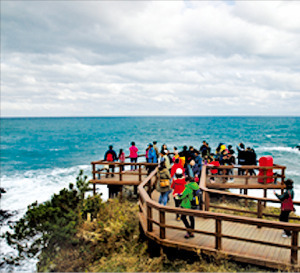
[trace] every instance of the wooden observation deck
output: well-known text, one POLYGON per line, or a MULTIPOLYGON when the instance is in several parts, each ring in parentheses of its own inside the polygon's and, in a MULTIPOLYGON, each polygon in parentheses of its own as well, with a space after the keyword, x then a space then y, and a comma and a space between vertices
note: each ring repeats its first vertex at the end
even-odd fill
MULTIPOLYGON (((141 226, 146 236, 160 245, 210 255, 217 255, 222 258, 277 269, 299 271, 300 267, 299 250, 300 240, 299 236, 300 224, 267 220, 263 217, 272 217, 278 219, 279 215, 263 212, 268 203, 281 203, 276 199, 266 198, 268 189, 284 189, 285 167, 277 165, 270 167, 244 166, 245 170, 267 168, 278 169, 282 172, 273 175, 272 178, 277 179, 277 184, 271 183, 267 184, 266 180, 271 177, 266 175, 250 177, 247 170, 243 176, 238 176, 236 171, 240 166, 234 167, 234 183, 227 183, 226 179, 230 176, 224 175, 222 170, 229 167, 220 167, 220 173, 213 184, 209 182, 210 176, 206 166, 203 166, 200 182, 204 201, 201 210, 195 210, 176 208, 172 200, 165 206, 160 205, 158 201, 159 193, 157 193, 154 186, 157 180, 157 171, 156 167, 148 176, 145 168, 156 166, 158 164, 140 163, 125 163, 121 165, 138 165, 138 170, 121 172, 117 169, 113 178, 99 178, 95 176, 108 173, 97 169, 96 165, 109 164, 103 161, 92 162, 93 170, 93 179, 89 182, 94 185, 94 194, 97 184, 117 185, 129 185, 138 186, 139 200, 139 217, 141 226), (176 221, 176 213, 187 215, 193 215, 195 219, 195 230, 190 230, 195 234, 194 238, 185 239, 184 236, 187 230, 181 221, 176 221), (238 209, 211 203, 211 195, 219 196, 221 201, 231 197, 245 200, 245 206, 238 209), (238 216, 230 214, 211 212, 212 207, 234 212, 240 212, 251 215, 253 217, 238 216), (247 189, 261 189, 264 193, 264 197, 260 198, 247 195, 247 189), (292 234, 291 238, 281 238, 283 229, 290 230, 292 234), (236 194, 223 190, 232 188, 239 189, 245 194, 236 194), (247 205, 250 200, 257 204, 256 211, 250 210, 247 205), (258 178, 264 179, 264 183, 257 183, 258 178)), ((300 220, 296 216, 289 219, 300 220)), ((117 168, 121 163, 114 163, 117 168)), ((300 202, 293 202, 297 207, 300 202)))

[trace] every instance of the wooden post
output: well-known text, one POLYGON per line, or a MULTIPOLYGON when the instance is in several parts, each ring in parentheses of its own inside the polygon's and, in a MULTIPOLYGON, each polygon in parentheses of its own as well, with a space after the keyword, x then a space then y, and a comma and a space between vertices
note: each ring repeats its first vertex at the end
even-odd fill
POLYGON ((298 262, 298 231, 292 231, 291 248, 291 263, 293 264, 297 264, 298 262))
MULTIPOLYGON (((257 207, 257 218, 262 219, 263 214, 263 210, 262 201, 260 200, 258 200, 257 207)), ((261 225, 256 226, 259 228, 261 228, 261 225)))
POLYGON ((222 228, 222 223, 220 219, 216 219, 216 234, 215 249, 220 250, 222 249, 222 230, 221 226, 222 228))
MULTIPOLYGON (((244 195, 248 196, 247 195, 248 193, 248 189, 244 189, 244 195)), ((245 199, 245 207, 248 207, 248 199, 245 199)))
MULTIPOLYGON (((285 167, 281 169, 282 171, 281 185, 284 185, 285 171, 285 167)), ((282 187, 281 190, 281 196, 284 192, 284 190, 282 187)))
POLYGON ((205 192, 205 211, 209 211, 210 201, 209 193, 207 192, 205 192))
POLYGON ((139 178, 139 182, 142 182, 141 167, 141 164, 138 165, 139 178))
POLYGON ((122 168, 123 164, 121 162, 119 165, 119 181, 122 181, 122 168))
MULTIPOLYGON (((267 189, 264 189, 264 198, 267 198, 267 189)), ((267 202, 264 202, 264 207, 266 207, 267 202)))
POLYGON ((160 237, 161 239, 165 239, 166 237, 166 233, 164 225, 165 225, 165 212, 163 211, 161 211, 159 212, 160 216, 160 237))
POLYGON ((264 174, 264 179, 263 177, 264 184, 266 184, 267 178, 266 179, 267 171, 266 169, 263 170, 264 174))
POLYGON ((94 163, 92 163, 93 179, 95 180, 96 178, 96 173, 95 175, 96 167, 94 163))
POLYGON ((147 205, 147 230, 148 232, 152 232, 153 230, 153 224, 151 220, 152 220, 152 208, 147 205))

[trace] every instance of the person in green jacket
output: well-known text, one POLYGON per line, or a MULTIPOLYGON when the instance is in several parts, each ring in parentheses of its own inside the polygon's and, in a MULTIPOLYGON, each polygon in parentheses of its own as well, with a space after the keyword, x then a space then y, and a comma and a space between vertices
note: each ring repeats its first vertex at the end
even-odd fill
MULTIPOLYGON (((178 199, 181 200, 181 206, 182 208, 191 209, 192 207, 192 202, 194 195, 193 193, 199 189, 199 185, 195 182, 193 178, 187 177, 186 179, 187 185, 186 183, 185 188, 182 194, 177 196, 178 199)), ((188 221, 186 215, 181 215, 181 219, 183 222, 186 228, 190 229, 194 229, 195 225, 195 223, 194 216, 189 216, 190 224, 188 221)), ((191 237, 195 237, 193 233, 188 231, 186 235, 184 237, 187 239, 191 237)))
MULTIPOLYGON (((279 217, 279 220, 283 222, 288 222, 289 220, 289 216, 290 212, 294 210, 293 205, 292 199, 294 198, 293 184, 293 180, 292 179, 288 179, 284 181, 286 188, 285 192, 281 195, 277 194, 274 190, 274 193, 281 202, 281 213, 279 217), (286 201, 287 203, 288 201, 289 205, 287 208, 283 203, 285 202, 286 205, 286 201)), ((286 238, 291 236, 291 232, 288 230, 284 230, 282 237, 286 238)))

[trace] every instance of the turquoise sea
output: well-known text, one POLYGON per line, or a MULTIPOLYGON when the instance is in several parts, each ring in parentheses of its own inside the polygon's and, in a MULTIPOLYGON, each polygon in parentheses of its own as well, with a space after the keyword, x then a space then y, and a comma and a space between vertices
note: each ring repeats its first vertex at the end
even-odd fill
MULTIPOLYGON (((246 146, 253 147, 257 153, 258 158, 264 155, 269 155, 273 156, 275 164, 287 165, 286 176, 293 179, 295 183, 296 200, 300 200, 300 151, 294 147, 300 144, 300 117, 83 117, 77 118, 1 118, 1 187, 6 190, 1 199, 1 209, 10 211, 14 215, 9 221, 17 219, 22 216, 28 205, 35 201, 42 202, 48 200, 52 195, 75 180, 77 174, 81 168, 90 176, 91 168, 90 162, 102 159, 109 144, 113 144, 117 153, 123 147, 127 156, 131 141, 135 141, 140 153, 144 153, 148 143, 157 140, 159 148, 165 142, 171 151, 175 145, 180 149, 185 145, 199 148, 203 140, 207 141, 214 151, 220 142, 235 146, 242 141, 246 146)), ((21 270, 32 270, 32 261, 19 268, 21 270)), ((11 250, 7 247, 1 247, 1 257, 11 250)), ((7 223, 2 223, 2 233, 7 229, 7 223)), ((102 187, 105 197, 107 196, 106 188, 102 187)))

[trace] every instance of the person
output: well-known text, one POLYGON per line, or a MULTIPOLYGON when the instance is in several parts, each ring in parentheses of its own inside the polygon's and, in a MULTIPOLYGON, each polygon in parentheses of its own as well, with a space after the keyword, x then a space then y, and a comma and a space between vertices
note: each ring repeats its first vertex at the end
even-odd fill
MULTIPOLYGON (((153 144, 151 143, 149 143, 148 158, 149 163, 156 163, 158 162, 155 150, 154 151, 153 144)), ((148 176, 155 168, 155 166, 149 166, 148 171, 148 176)))
MULTIPOLYGON (((125 154, 122 148, 121 150, 120 148, 118 158, 120 163, 124 163, 125 161, 125 154)), ((124 172, 124 165, 121 165, 120 168, 121 171, 124 172)))
MULTIPOLYGON (((104 161, 113 162, 117 161, 117 155, 115 151, 114 152, 113 147, 111 144, 109 147, 109 150, 107 150, 104 156, 104 161)), ((108 174, 107 172, 106 177, 107 179, 109 175, 108 173, 111 172, 111 177, 114 177, 114 173, 115 167, 114 165, 109 165, 109 169, 107 169, 108 174)))
POLYGON ((180 159, 178 158, 176 158, 172 167, 171 168, 171 178, 173 178, 178 168, 182 170, 182 173, 186 172, 185 171, 184 167, 183 169, 181 162, 180 164, 180 159))
MULTIPOLYGON (((228 157, 227 162, 229 166, 234 166, 236 161, 235 160, 235 155, 234 157, 233 153, 228 153, 228 157)), ((234 183, 234 179, 233 177, 229 177, 229 181, 228 179, 227 183, 234 183)), ((234 175, 232 167, 231 169, 228 169, 228 175, 234 175)))
POLYGON ((200 177, 201 171, 201 170, 197 164, 196 165, 195 160, 191 160, 187 166, 186 173, 186 175, 190 177, 191 178, 195 178, 195 181, 198 182, 200 177))
POLYGON ((175 162, 175 159, 179 158, 179 154, 178 150, 176 146, 174 146, 173 151, 174 156, 172 158, 172 162, 175 162))
MULTIPOLYGON (((291 211, 295 211, 292 199, 294 198, 293 183, 294 183, 292 179, 288 179, 286 180, 285 181, 286 189, 284 193, 281 195, 277 194, 274 190, 274 193, 276 196, 281 202, 281 213, 279 217, 279 220, 283 222, 288 222, 289 220, 289 213, 290 215, 291 211)), ((291 236, 291 232, 288 230, 284 230, 282 237, 286 238, 291 236)))
POLYGON ((229 154, 233 155, 235 152, 232 147, 232 145, 228 145, 228 154, 229 154))
MULTIPOLYGON (((194 195, 194 191, 195 191, 199 190, 199 186, 192 178, 186 177, 186 181, 187 183, 184 190, 181 195, 176 195, 177 199, 181 200, 181 205, 180 205, 182 208, 191 209, 192 205, 191 201, 193 200, 194 195)), ((189 216, 189 221, 191 222, 188 222, 186 215, 181 214, 181 219, 187 229, 194 229, 195 227, 195 223, 194 216, 189 216)), ((193 237, 194 237, 194 235, 191 231, 187 231, 187 233, 184 237, 187 239, 193 237)))
MULTIPOLYGON (((138 153, 138 149, 135 145, 135 142, 131 142, 131 146, 132 145, 129 149, 130 153, 130 155, 129 155, 131 163, 137 163, 138 153)), ((131 169, 132 171, 137 169, 137 165, 131 165, 131 169)))
POLYGON ((150 146, 148 145, 145 151, 146 162, 149 163, 148 153, 150 148, 150 146))
POLYGON ((169 152, 166 150, 164 151, 162 151, 160 155, 161 157, 161 161, 165 161, 165 164, 168 170, 170 171, 171 169, 171 165, 169 157, 167 153, 169 152))
MULTIPOLYGON (((220 159, 216 157, 214 158, 213 158, 211 162, 210 161, 209 165, 214 165, 212 166, 219 167, 220 165, 219 160, 220 159)), ((218 173, 218 169, 210 169, 211 174, 213 175, 217 175, 218 173)), ((215 183, 215 178, 213 177, 210 178, 210 183, 215 183)))
MULTIPOLYGON (((175 207, 179 207, 181 202, 179 199, 175 198, 177 194, 182 194, 183 190, 184 192, 186 182, 184 177, 183 176, 184 173, 182 169, 181 168, 177 168, 175 174, 175 178, 172 183, 171 186, 171 187, 174 191, 173 192, 173 196, 175 204, 175 207)), ((179 221, 180 221, 180 215, 178 214, 176 214, 176 220, 179 221)))
POLYGON ((179 151, 179 156, 183 165, 184 168, 188 167, 186 166, 187 164, 188 153, 187 146, 183 146, 183 149, 180 153, 179 151))
MULTIPOLYGON (((238 165, 245 165, 246 158, 245 157, 245 145, 243 143, 239 143, 238 147, 237 145, 238 157, 238 165)), ((238 175, 244 175, 245 170, 240 168, 238 170, 238 175)))
POLYGON ((201 153, 202 157, 203 158, 208 155, 208 149, 207 144, 205 140, 203 140, 202 145, 199 149, 200 153, 201 153))
POLYGON ((169 170, 166 168, 165 161, 162 161, 158 169, 158 180, 156 186, 156 190, 161 193, 160 194, 159 200, 159 204, 163 204, 165 206, 167 203, 169 198, 168 196, 171 191, 170 186, 170 180, 171 178, 169 170))
POLYGON ((153 141, 153 147, 156 153, 156 157, 158 160, 159 156, 159 151, 157 145, 157 141, 153 141))
POLYGON ((193 146, 190 146, 188 152, 187 151, 187 156, 186 161, 187 159, 187 164, 191 162, 190 161, 195 159, 195 151, 196 151, 193 146))
MULTIPOLYGON (((255 152, 253 148, 247 147, 247 149, 245 151, 245 165, 252 165, 256 166, 257 164, 257 157, 255 152)), ((256 174, 254 170, 255 169, 249 169, 249 175, 253 175, 255 176, 256 174)))
POLYGON ((163 153, 162 152, 167 150, 169 152, 166 144, 163 144, 161 148, 161 152, 159 153, 163 153))

